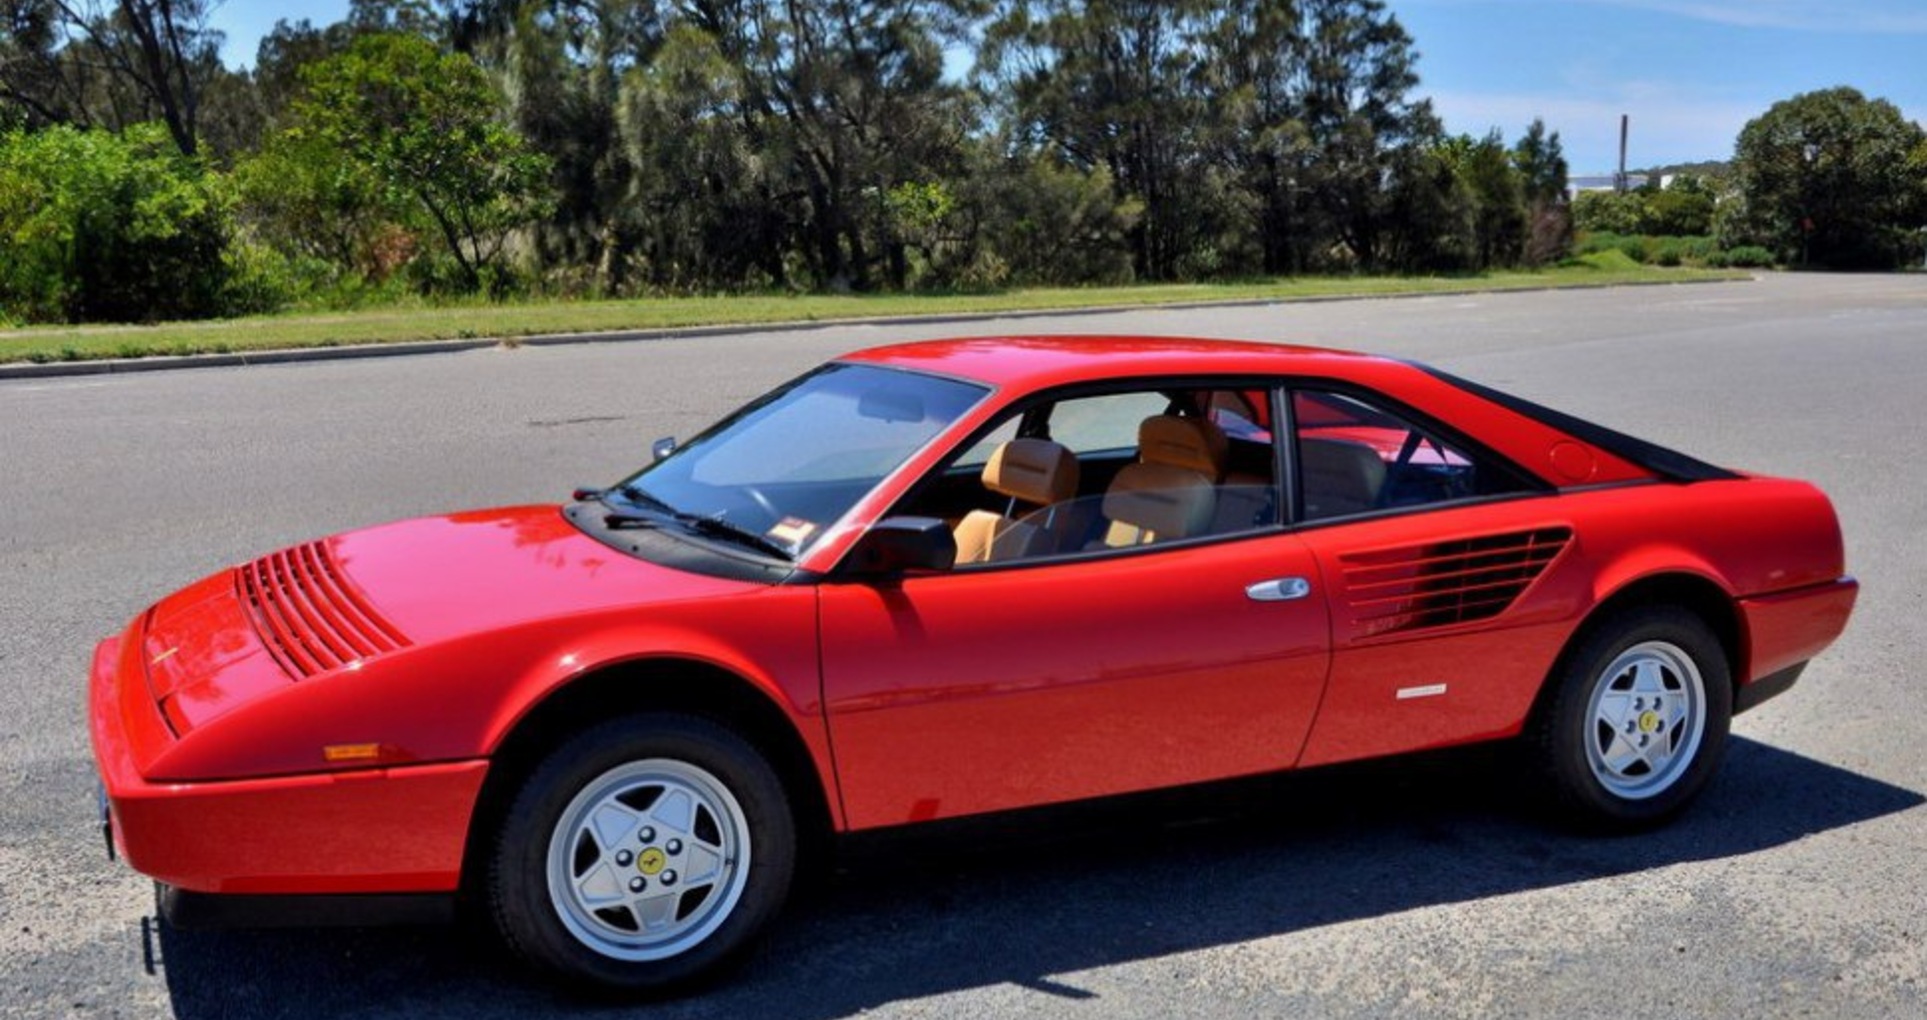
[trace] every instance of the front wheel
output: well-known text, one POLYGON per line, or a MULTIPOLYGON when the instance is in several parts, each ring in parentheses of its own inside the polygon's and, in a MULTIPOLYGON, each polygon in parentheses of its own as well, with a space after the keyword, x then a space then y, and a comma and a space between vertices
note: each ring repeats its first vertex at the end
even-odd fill
POLYGON ((648 715, 615 720, 583 732, 553 753, 525 782, 498 832, 488 875, 488 895, 498 930, 511 949, 538 968, 571 983, 585 982, 610 990, 663 991, 710 975, 735 960, 780 908, 794 872, 796 831, 782 785, 767 761, 739 735, 707 720, 680 715, 648 715))
POLYGON ((1730 721, 1732 690, 1729 666, 1719 642, 1699 616, 1675 607, 1652 607, 1620 615, 1595 628, 1568 657, 1543 712, 1536 721, 1530 743, 1558 808, 1571 820, 1592 828, 1635 830, 1658 824, 1681 812, 1709 780, 1721 759, 1730 721))

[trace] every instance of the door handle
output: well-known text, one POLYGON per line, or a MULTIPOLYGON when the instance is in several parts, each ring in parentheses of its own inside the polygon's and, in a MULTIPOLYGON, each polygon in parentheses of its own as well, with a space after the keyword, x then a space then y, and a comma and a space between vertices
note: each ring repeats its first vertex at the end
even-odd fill
POLYGON ((1308 580, 1302 577, 1286 577, 1249 584, 1245 590, 1246 595, 1255 602, 1275 602, 1296 600, 1308 596, 1312 590, 1308 580))

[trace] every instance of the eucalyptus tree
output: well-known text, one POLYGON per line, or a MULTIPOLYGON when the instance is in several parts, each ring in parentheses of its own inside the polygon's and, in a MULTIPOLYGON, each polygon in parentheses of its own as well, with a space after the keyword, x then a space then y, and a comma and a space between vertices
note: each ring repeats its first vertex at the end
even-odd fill
POLYGON ((891 231, 887 195, 900 184, 925 181, 959 160, 968 125, 963 89, 943 77, 944 43, 965 37, 977 0, 688 0, 680 5, 682 18, 714 39, 724 58, 741 70, 741 114, 748 143, 773 163, 769 170, 788 183, 773 196, 787 216, 812 283, 834 289, 873 287, 879 282, 904 284, 903 241, 891 231))
POLYGON ((1187 237, 1194 230, 1210 104, 1200 82, 1204 51, 1200 38, 1216 5, 1204 0, 1004 0, 985 30, 982 73, 989 85, 1004 97, 1004 113, 1017 140, 1047 146, 1070 165, 1088 172, 1104 171, 1121 193, 1142 205, 1143 213, 1131 233, 1134 265, 1139 276, 1161 279, 1177 276, 1187 237))
POLYGON ((1567 194, 1569 170, 1558 131, 1548 132, 1543 119, 1535 118, 1513 148, 1512 161, 1520 175, 1527 208, 1527 240, 1523 261, 1530 265, 1541 265, 1566 256, 1571 251, 1573 220, 1567 194))
POLYGON ((148 120, 161 120, 179 151, 191 157, 198 152, 200 107, 209 80, 227 73, 218 59, 222 35, 208 27, 210 0, 0 0, 0 96, 19 106, 33 122, 95 126, 116 130, 148 120))
POLYGON ((634 242, 622 209, 634 175, 621 136, 618 114, 623 75, 650 62, 661 43, 666 5, 652 0, 468 0, 450 5, 448 24, 452 43, 495 71, 504 88, 510 122, 552 162, 553 211, 532 230, 535 253, 545 266, 588 267, 595 289, 606 292, 620 286, 624 257, 634 242))
POLYGON ((1413 147, 1423 147, 1438 138, 1441 128, 1428 100, 1412 97, 1419 82, 1412 39, 1380 0, 1301 0, 1304 45, 1303 118, 1313 146, 1310 188, 1340 239, 1358 266, 1375 269, 1381 262, 1380 239, 1386 224, 1390 190, 1386 185, 1396 171, 1412 162, 1403 156, 1413 147))

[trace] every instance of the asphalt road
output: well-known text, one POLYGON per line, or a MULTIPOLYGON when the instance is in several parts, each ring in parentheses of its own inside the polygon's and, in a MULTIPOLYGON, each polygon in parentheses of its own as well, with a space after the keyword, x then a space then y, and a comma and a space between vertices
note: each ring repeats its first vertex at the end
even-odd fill
POLYGON ((1910 452, 1927 437, 1927 276, 1772 277, 1754 283, 1079 316, 934 328, 872 327, 0 384, 0 1015, 236 1017, 849 1016, 1927 1016, 1927 636, 1927 460, 1910 452), (1864 594, 1849 632, 1788 695, 1739 720, 1726 768, 1694 812, 1664 832, 1623 840, 1582 839, 1543 827, 1518 805, 1504 759, 1460 755, 1397 769, 1348 769, 1085 815, 1048 814, 1014 829, 864 843, 822 891, 791 910, 762 954, 729 984, 698 997, 646 1007, 593 1009, 523 981, 486 943, 459 929, 183 934, 152 923, 149 884, 103 857, 94 826, 81 685, 92 645, 163 593, 233 562, 321 533, 442 509, 559 499, 573 483, 609 481, 644 459, 652 437, 687 433, 763 389, 841 351, 903 337, 1003 331, 1183 333, 1316 342, 1407 355, 1728 465, 1815 479, 1836 499, 1864 594))

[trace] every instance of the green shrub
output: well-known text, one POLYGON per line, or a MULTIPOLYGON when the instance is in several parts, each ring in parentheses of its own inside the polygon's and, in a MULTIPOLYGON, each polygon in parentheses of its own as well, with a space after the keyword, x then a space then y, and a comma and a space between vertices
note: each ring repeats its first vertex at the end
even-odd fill
POLYGON ((0 137, 0 303, 28 321, 144 321, 219 315, 227 289, 229 217, 215 180, 197 163, 181 156, 159 125, 138 125, 121 134, 61 126, 30 133, 17 130, 0 137))
POLYGON ((1777 260, 1771 251, 1763 247, 1748 245, 1730 249, 1723 253, 1725 265, 1737 268, 1770 268, 1777 264, 1777 260))
POLYGON ((1649 243, 1647 238, 1640 236, 1629 236, 1621 239, 1616 249, 1623 253, 1634 263, 1643 264, 1651 262, 1653 257, 1652 247, 1649 243))
POLYGON ((1631 257, 1622 249, 1616 248, 1580 256, 1578 262, 1597 270, 1612 271, 1625 271, 1639 268, 1640 263, 1631 257))

